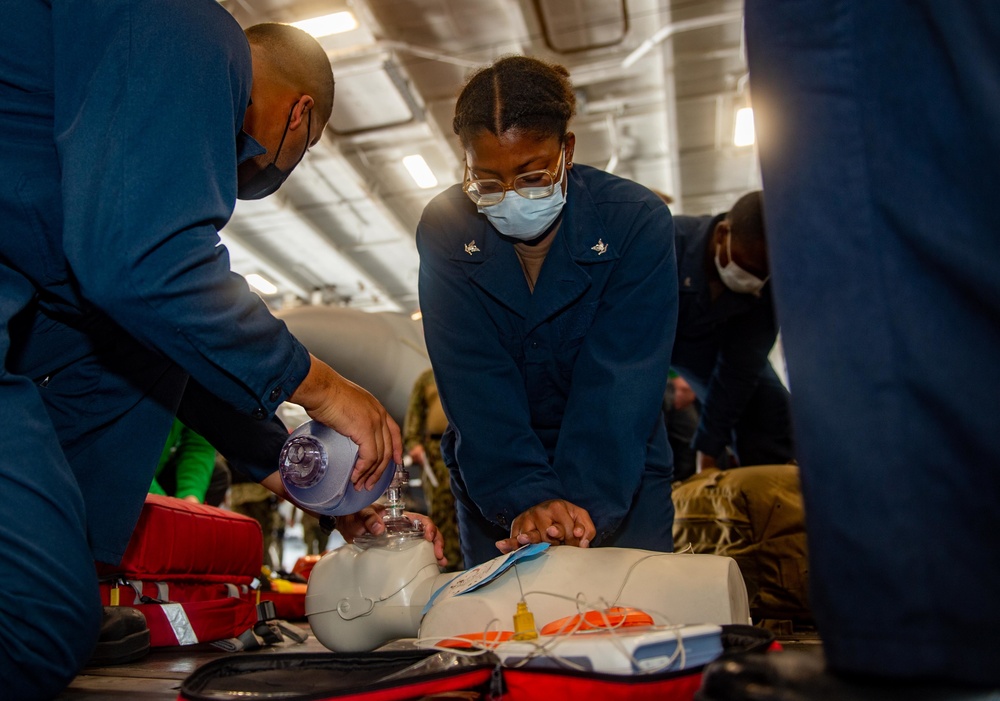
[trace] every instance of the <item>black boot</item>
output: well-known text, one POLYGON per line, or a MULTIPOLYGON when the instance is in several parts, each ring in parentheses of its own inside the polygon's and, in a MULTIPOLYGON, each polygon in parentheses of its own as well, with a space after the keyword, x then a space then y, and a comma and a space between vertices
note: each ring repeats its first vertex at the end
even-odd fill
POLYGON ((115 665, 135 661, 145 656, 150 651, 150 634, 144 615, 135 609, 127 607, 117 607, 104 606, 103 611, 103 619, 99 639, 92 656, 86 666, 100 666, 115 665))

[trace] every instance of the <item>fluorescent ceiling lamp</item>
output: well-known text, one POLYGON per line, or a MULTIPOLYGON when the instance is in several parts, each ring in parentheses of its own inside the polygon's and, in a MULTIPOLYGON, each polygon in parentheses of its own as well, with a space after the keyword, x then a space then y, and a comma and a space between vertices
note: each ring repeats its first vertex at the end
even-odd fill
POLYGON ((438 181, 422 156, 418 154, 416 155, 410 155, 403 158, 403 163, 413 179, 420 188, 425 189, 437 186, 438 181))
POLYGON ((260 275, 255 273, 252 273, 245 276, 247 283, 253 288, 262 294, 268 295, 276 293, 278 289, 275 285, 260 275))
POLYGON ((359 25, 354 15, 348 10, 335 13, 293 23, 291 24, 317 38, 334 34, 343 33, 357 29, 359 25))
POLYGON ((737 110, 735 119, 734 140, 734 145, 738 147, 745 146, 752 146, 755 142, 755 134, 753 112, 751 107, 745 107, 737 110))

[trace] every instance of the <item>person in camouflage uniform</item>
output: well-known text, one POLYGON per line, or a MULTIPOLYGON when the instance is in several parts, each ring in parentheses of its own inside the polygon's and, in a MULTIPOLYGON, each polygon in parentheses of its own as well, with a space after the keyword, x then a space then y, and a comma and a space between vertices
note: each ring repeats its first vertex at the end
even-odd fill
POLYGON ((230 487, 228 498, 231 510, 254 519, 261 525, 263 540, 263 564, 274 570, 282 570, 284 526, 283 519, 278 510, 278 498, 271 491, 259 484, 251 481, 233 471, 234 480, 230 487))
POLYGON ((427 500, 428 514, 435 522, 444 539, 444 551, 449 563, 447 569, 453 571, 463 569, 455 502, 450 485, 449 472, 441 456, 440 441, 447 426, 447 420, 440 402, 432 370, 429 368, 418 377, 413 387, 403 427, 403 442, 404 450, 422 470, 422 485, 427 500))

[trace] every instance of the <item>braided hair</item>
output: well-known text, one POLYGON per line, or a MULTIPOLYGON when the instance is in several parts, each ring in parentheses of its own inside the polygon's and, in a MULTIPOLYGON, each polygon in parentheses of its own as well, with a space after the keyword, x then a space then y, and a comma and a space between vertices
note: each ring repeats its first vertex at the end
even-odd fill
POLYGON ((569 71, 563 66, 530 57, 514 55, 501 58, 474 73, 465 85, 458 98, 452 127, 465 147, 482 131, 487 131, 498 137, 512 128, 527 131, 540 137, 557 136, 561 139, 566 133, 568 124, 576 110, 576 97, 569 79, 569 71))

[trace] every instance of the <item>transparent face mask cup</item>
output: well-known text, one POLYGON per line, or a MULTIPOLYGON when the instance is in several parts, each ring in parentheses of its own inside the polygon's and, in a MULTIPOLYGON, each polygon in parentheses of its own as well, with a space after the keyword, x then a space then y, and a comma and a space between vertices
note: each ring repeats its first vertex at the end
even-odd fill
POLYGON ((301 506, 316 513, 338 516, 354 513, 375 502, 388 487, 394 476, 393 464, 389 466, 372 489, 355 489, 351 479, 358 454, 358 446, 350 439, 316 421, 309 421, 298 427, 290 436, 283 447, 279 457, 279 474, 290 497, 301 506))
POLYGON ((355 539, 354 544, 361 548, 380 547, 400 549, 406 545, 423 539, 422 523, 409 519, 405 514, 405 493, 408 483, 408 474, 404 467, 391 461, 373 489, 356 489, 350 480, 358 455, 358 446, 350 439, 316 421, 309 421, 298 427, 285 443, 279 457, 279 475, 291 499, 300 506, 316 513, 338 516, 353 514, 372 504, 384 496, 386 509, 383 518, 386 529, 379 535, 365 534, 355 539))

